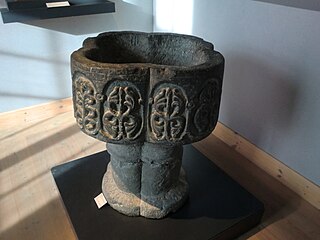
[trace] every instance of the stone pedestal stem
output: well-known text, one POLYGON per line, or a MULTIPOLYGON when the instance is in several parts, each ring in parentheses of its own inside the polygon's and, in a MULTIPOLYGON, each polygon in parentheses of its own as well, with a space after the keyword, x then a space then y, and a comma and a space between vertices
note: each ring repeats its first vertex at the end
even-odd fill
POLYGON ((182 145, 163 145, 148 143, 146 142, 142 144, 123 145, 117 144, 107 144, 107 149, 111 156, 111 161, 108 166, 108 168, 103 180, 102 189, 105 196, 111 206, 124 214, 131 216, 143 216, 151 218, 160 218, 182 206, 187 197, 188 191, 188 186, 181 165, 183 150, 182 145))

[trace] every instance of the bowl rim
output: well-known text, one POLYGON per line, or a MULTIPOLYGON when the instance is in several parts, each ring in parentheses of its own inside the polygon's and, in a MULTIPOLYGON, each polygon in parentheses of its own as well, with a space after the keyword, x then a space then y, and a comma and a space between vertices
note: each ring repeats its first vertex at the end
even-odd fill
POLYGON ((207 69, 219 65, 224 62, 224 58, 220 52, 214 50, 214 46, 213 44, 202 39, 202 38, 191 35, 182 34, 165 32, 152 32, 126 31, 112 31, 98 34, 96 37, 89 37, 83 41, 83 46, 71 54, 71 60, 76 62, 91 69, 96 68, 133 68, 139 67, 144 68, 165 68, 173 70, 190 71, 207 69), (204 49, 205 54, 207 55, 209 60, 199 64, 191 65, 170 65, 151 63, 139 63, 141 62, 133 63, 110 63, 95 61, 86 57, 86 53, 91 50, 97 47, 95 43, 96 39, 113 35, 126 35, 124 34, 144 35, 148 37, 153 36, 161 36, 163 35, 189 39, 200 42, 204 49))

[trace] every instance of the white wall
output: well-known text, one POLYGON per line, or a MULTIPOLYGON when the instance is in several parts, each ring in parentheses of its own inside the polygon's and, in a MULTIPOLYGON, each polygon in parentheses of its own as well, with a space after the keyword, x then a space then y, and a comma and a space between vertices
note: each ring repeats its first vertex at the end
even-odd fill
POLYGON ((225 56, 226 62, 222 101, 220 112, 220 121, 239 133, 253 143, 320 186, 320 28, 320 11, 315 11, 248 0, 190 0, 186 1, 176 0, 154 0, 154 31, 168 31, 183 32, 199 36, 215 44, 215 48, 225 56), (170 10, 165 11, 165 3, 170 10), (184 11, 190 7, 192 11, 184 11), (177 18, 181 19, 175 24, 177 18), (173 19, 170 24, 169 18, 173 19))
POLYGON ((116 7, 116 12, 114 13, 46 20, 29 22, 28 24, 17 23, 5 24, 0 19, 0 112, 3 112, 67 97, 71 96, 71 81, 69 65, 69 57, 72 52, 80 47, 84 39, 90 35, 95 35, 100 32, 111 30, 127 30, 152 31, 152 0, 114 0, 116 7))

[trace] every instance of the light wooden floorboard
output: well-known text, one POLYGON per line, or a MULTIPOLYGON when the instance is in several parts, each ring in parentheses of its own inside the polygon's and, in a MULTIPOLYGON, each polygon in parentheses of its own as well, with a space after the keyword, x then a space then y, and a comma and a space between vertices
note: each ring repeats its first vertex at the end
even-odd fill
POLYGON ((320 187, 284 164, 250 142, 234 131, 222 124, 219 121, 214 131, 214 135, 238 152, 264 171, 275 178, 296 193, 302 198, 309 202, 319 210, 320 210, 320 187))
MULTIPOLYGON (((6 127, 0 125, 0 240, 20 239, 27 240, 44 239, 76 239, 49 169, 53 166, 106 149, 105 144, 83 134, 76 125, 72 112, 68 111, 53 117, 36 122, 35 121, 18 124, 14 127, 6 127)), ((320 213, 311 205, 242 156, 213 135, 194 145, 247 189, 265 203, 266 211, 262 224, 240 238, 241 239, 263 240, 267 239, 292 240, 310 239, 315 240, 320 239, 320 213)))

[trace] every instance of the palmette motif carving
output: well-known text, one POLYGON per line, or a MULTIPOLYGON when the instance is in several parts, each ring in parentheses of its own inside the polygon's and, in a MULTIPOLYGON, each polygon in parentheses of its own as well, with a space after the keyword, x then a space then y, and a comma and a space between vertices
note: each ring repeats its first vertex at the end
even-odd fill
POLYGON ((107 136, 109 139, 116 140, 133 140, 137 138, 140 134, 142 130, 143 126, 143 116, 142 100, 139 91, 135 87, 131 86, 113 86, 109 94, 108 94, 106 102, 104 104, 104 113, 102 118, 103 128, 103 134, 107 136))
POLYGON ((186 96, 180 88, 176 86, 167 86, 169 87, 158 88, 154 95, 153 102, 151 108, 150 121, 150 125, 152 134, 152 138, 158 140, 177 141, 182 139, 186 132, 187 118, 186 106, 187 100, 186 96))
POLYGON ((217 117, 219 105, 220 93, 219 86, 217 82, 218 81, 210 80, 204 86, 200 92, 199 97, 199 105, 195 113, 194 118, 194 124, 197 129, 200 133, 206 133, 207 131, 211 131, 211 129, 216 123, 217 122, 213 120, 217 118, 217 117))
POLYGON ((100 102, 95 98, 96 92, 95 88, 91 81, 80 75, 75 81, 75 116, 79 127, 84 130, 87 134, 92 135, 96 135, 100 129, 99 114, 100 102))

